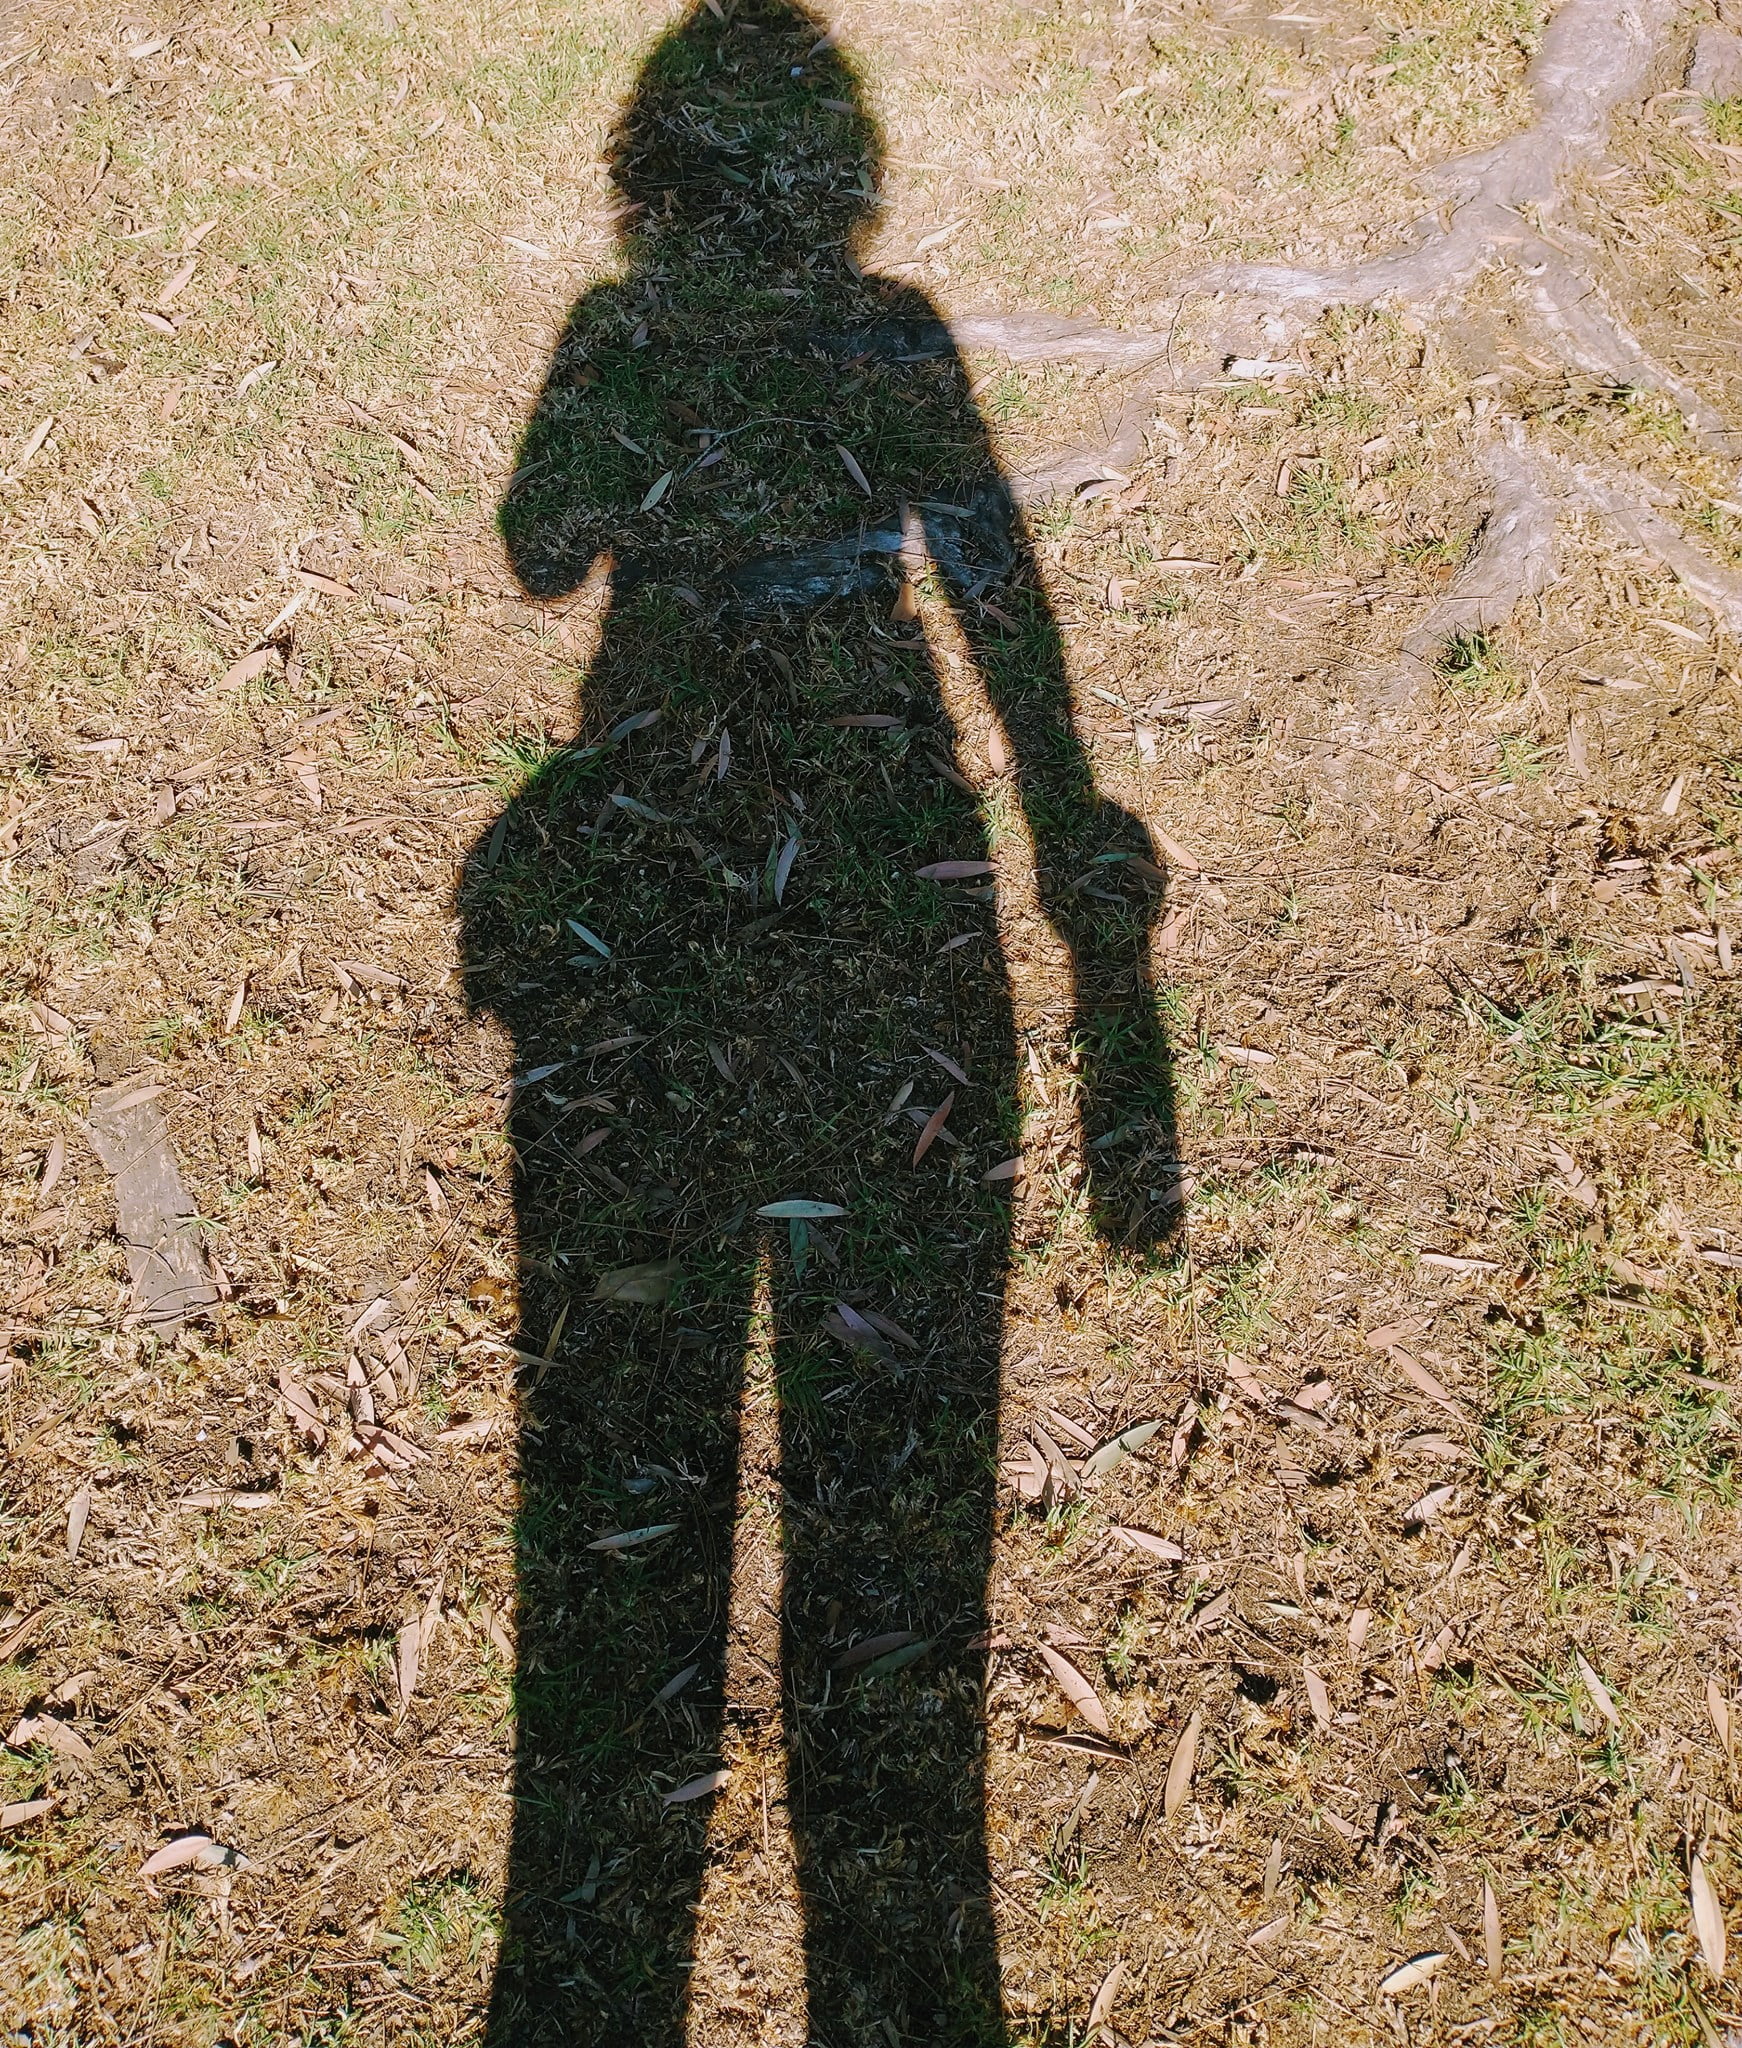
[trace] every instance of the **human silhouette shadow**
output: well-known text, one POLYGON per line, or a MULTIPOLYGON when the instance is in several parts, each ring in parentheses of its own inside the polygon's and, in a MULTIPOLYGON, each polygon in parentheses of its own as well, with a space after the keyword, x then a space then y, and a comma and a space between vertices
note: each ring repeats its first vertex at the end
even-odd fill
MULTIPOLYGON (((698 5, 654 47, 611 141, 624 263, 572 309, 524 435, 499 522, 526 592, 552 605, 589 586, 604 613, 573 745, 546 751, 473 850, 461 895, 468 1000, 511 1031, 523 1355, 554 1354, 521 1376, 516 1801, 492 2040, 678 2048, 690 1997, 709 1824, 749 1868, 789 1829, 802 1914, 810 2043, 987 2044, 1005 2040, 982 1814, 987 1581, 994 1527, 1002 1316, 1014 1183, 989 1171, 1023 1149, 1020 1046, 1003 951, 1054 932, 1075 966, 1032 1029, 1073 1048, 1037 1115, 1079 1112, 1084 1141, 1044 1214, 1122 1242, 1154 1242, 1153 1164, 1174 1155, 1167 1059, 1143 965, 1163 878, 1143 828, 1099 797, 1074 731, 1058 632, 948 331, 920 293, 861 272, 852 240, 874 206, 880 144, 849 61, 791 0, 698 5), (774 1560, 731 1587, 747 1355, 772 1359, 774 1560), (725 1696, 732 1595, 764 1609, 780 1648, 725 1696), (1029 837, 1039 900, 1001 905, 975 864, 1029 837), (954 752, 958 717, 977 691, 1003 728, 1004 773, 954 752), (784 1758, 785 1810, 741 1768, 717 1790, 665 1800, 754 1753, 784 1758), (796 1199, 838 1215, 761 1214, 796 1199)), ((763 1998, 752 1953, 709 1993, 714 2027, 747 2026, 763 1998)))

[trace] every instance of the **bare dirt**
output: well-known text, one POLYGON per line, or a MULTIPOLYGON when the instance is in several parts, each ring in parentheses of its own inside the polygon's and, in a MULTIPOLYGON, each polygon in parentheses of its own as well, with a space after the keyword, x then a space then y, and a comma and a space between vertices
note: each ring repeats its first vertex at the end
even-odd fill
MULTIPOLYGON (((572 306, 623 281, 607 137, 666 18, 633 6, 472 12, 429 4, 150 22, 19 4, 0 14, 6 355, 0 370, 0 1419, 6 1450, 0 1629, 0 2015, 18 2042, 331 2043, 482 2039, 503 1953, 573 1958, 571 2038, 801 2043, 931 2039, 901 1948, 935 1939, 898 1854, 861 1858, 862 2005, 822 2019, 806 1727, 826 1670, 855 1716, 835 1807, 983 1752, 985 1895, 948 1900, 1000 2042, 1716 2042, 1742 2028, 1725 1958, 1742 1628, 1735 1521, 1742 826, 1737 191, 1742 128, 1719 14, 1588 9, 1596 42, 1637 59, 1536 192, 1436 174, 1541 126, 1544 17, 1524 5, 1268 14, 1190 6, 841 8, 832 23, 884 140, 855 263, 954 323, 989 462, 1022 494, 1031 567, 969 599, 927 570, 774 626, 723 623, 700 576, 653 636, 625 642, 596 576, 559 595, 521 582, 496 524, 572 306), (554 1644, 605 1719, 561 1889, 516 1885, 513 1841, 537 1784, 523 1739, 554 1644), (102 1129, 165 1134, 214 1300, 171 1332, 142 1296, 102 1129), (1095 1152, 1098 1063, 1071 959, 1103 925, 1143 940, 1127 1007, 1165 1029, 1164 1092, 1095 1152), (1041 729, 997 693, 1049 632, 1061 666, 1048 729, 1093 781, 1095 818, 1048 827, 1041 729), (684 1390, 737 1447, 694 1482, 659 1452, 684 1390), (731 1209, 851 1190, 806 1257, 731 1209), (1482 259, 1388 296, 1365 266, 1468 233, 1482 259), (986 1546, 976 1611, 931 1630, 949 1531, 986 1546), (693 1563, 711 1619, 686 1688, 664 1595, 693 1563), (548 971, 557 1072, 538 1075, 512 984, 548 971), (660 1300, 600 1299, 600 1276, 673 1257, 684 1279, 660 1300), (609 932, 527 825, 551 796, 609 932), (526 1489, 573 1493, 552 1592, 526 1489), (943 1388, 987 1424, 903 1453, 943 1388), (959 901, 911 870, 960 852, 991 862, 959 901), (1567 304, 1639 353, 1580 360, 1567 304), (663 919, 742 978, 693 982, 663 919), (847 1544, 798 1517, 841 1478, 847 1544), (673 1521, 672 1550, 582 1546, 673 1521), (1277 266, 1345 282, 1290 299, 1277 266)), ((762 501, 753 439, 689 493, 692 423, 601 412, 621 512, 681 537, 741 503, 746 555, 837 535, 897 472, 900 382, 876 368, 762 501)), ((720 316, 721 364, 776 304, 720 316)))

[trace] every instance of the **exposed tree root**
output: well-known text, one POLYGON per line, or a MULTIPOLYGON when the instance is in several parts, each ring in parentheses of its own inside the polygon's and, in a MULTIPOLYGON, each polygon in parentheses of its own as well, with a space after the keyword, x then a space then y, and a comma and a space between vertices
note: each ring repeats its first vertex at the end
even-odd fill
POLYGON ((1435 655, 1458 636, 1490 633, 1504 623, 1519 602, 1544 590, 1557 578, 1556 527, 1561 504, 1574 503, 1598 514, 1673 575, 1731 633, 1742 639, 1742 575, 1713 561, 1656 507, 1665 494, 1634 474, 1572 461, 1527 443, 1516 423, 1484 452, 1483 464, 1494 486, 1490 507, 1473 550, 1446 593, 1404 640, 1402 669, 1391 699, 1407 704, 1429 679, 1435 655))
POLYGON ((1565 493, 1604 517, 1680 581, 1731 634, 1742 640, 1742 574, 1714 562, 1652 504, 1664 494, 1631 473, 1608 471, 1538 451, 1534 458, 1565 493))
MULTIPOLYGON (((1442 209, 1416 223, 1405 246, 1352 265, 1315 269, 1272 263, 1218 266, 1187 276, 1167 307, 1168 327, 1129 332, 1045 315, 972 315, 953 324, 959 346, 998 350, 1016 361, 1074 361, 1137 373, 1121 423, 1104 446, 1063 450, 1020 479, 1022 497, 1039 498, 1125 469, 1138 449, 1133 419, 1158 391, 1197 388, 1225 374, 1229 358, 1262 336, 1269 350, 1285 346, 1333 307, 1394 305, 1424 316, 1443 310, 1491 268, 1513 273, 1547 343, 1570 370, 1610 383, 1658 391, 1674 400, 1703 446, 1730 457, 1742 450, 1742 435, 1702 395, 1649 354, 1566 244, 1588 239, 1563 222, 1548 231, 1571 170, 1599 160, 1612 114, 1642 91, 1657 44, 1676 16, 1676 0, 1567 0, 1550 22, 1530 73, 1536 116, 1531 126, 1491 150, 1446 164, 1431 179, 1448 195, 1442 209), (1219 298, 1218 333, 1198 339, 1190 363, 1171 354, 1188 305, 1210 293, 1219 298)), ((1435 653, 1455 634, 1494 631, 1523 597, 1540 593, 1554 578, 1555 497, 1573 498, 1603 516, 1675 574, 1731 632, 1742 633, 1742 579, 1712 562, 1652 505, 1653 488, 1640 479, 1606 474, 1529 449, 1515 425, 1482 458, 1494 491, 1476 548, 1450 589, 1407 638, 1391 698, 1408 697, 1427 679, 1435 653)))
POLYGON ((1543 489, 1535 464, 1514 435, 1491 444, 1482 460, 1493 485, 1493 498, 1475 547, 1448 590, 1403 642, 1403 694, 1410 696, 1427 681, 1434 656, 1454 637, 1491 633, 1508 618, 1518 602, 1547 588, 1556 579, 1555 508, 1543 489))

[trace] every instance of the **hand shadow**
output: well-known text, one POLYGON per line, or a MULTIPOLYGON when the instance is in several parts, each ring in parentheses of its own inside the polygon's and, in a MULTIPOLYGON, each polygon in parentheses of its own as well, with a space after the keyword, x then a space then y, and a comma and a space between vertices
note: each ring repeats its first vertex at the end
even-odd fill
MULTIPOLYGON (((789 1830, 804 1951, 807 2042, 994 2043, 1005 2039, 982 1821, 986 1598, 994 1523, 1002 1299, 1012 1235, 1012 1186, 985 1173, 1022 1149, 1021 1049, 999 940, 1026 948, 1020 908, 997 910, 983 877, 921 878, 934 862, 987 862, 990 841, 1026 832, 1035 850, 1039 915, 1068 949, 1069 967, 1028 1029, 1051 1038, 1068 1018, 1084 1178, 1060 1197, 1111 1242, 1151 1247, 1175 1150, 1167 1055, 1143 963, 1163 878, 1142 825, 1099 799, 1073 726, 1058 630, 948 333, 921 294, 860 272, 851 241, 873 204, 880 148, 854 73, 820 21, 789 0, 703 3, 655 45, 611 142, 625 263, 572 310, 520 448, 500 527, 524 589, 553 603, 602 580, 603 635, 584 679, 581 744, 547 752, 474 850, 461 897, 468 999, 512 1032, 523 1351, 540 1353, 561 1314, 564 1344, 522 1397, 515 1809, 506 1926, 490 2016, 492 2040, 678 2047, 711 1936, 698 1907, 709 1853, 762 1871, 764 1925, 779 1915, 769 1828, 789 1830), (778 1542, 745 1549, 739 1456, 768 1407, 747 1357, 770 1361, 778 1542), (976 800, 957 768, 940 662, 959 708, 977 680, 1013 759, 976 800), (728 1612, 762 1603, 770 1657, 740 1657, 727 1695, 728 1612), (922 537, 934 651, 900 591, 922 537), (795 1197, 841 1213, 790 1222, 756 1212, 795 1197), (729 1768, 714 1792, 666 1805, 665 1793, 729 1768), (600 1552, 606 1533, 671 1531, 600 1552)), ((767 2008, 781 1996, 742 1954, 707 1992, 711 2010, 767 2008)))

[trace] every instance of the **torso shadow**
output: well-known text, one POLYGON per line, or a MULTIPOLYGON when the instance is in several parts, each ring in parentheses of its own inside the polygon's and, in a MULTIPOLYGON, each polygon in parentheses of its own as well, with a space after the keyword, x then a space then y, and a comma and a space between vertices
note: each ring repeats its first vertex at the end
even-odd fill
MULTIPOLYGON (((983 1834, 983 1636, 994 1524, 1002 1302, 1017 1184, 985 1175, 1022 1151, 1019 1047, 990 874, 923 878, 935 862, 988 863, 1026 836, 1040 877, 1035 905, 1075 961, 1057 1003, 1080 1037, 1101 1162, 1173 1155, 1167 1069, 1141 964, 1158 897, 1142 829, 1100 802, 1072 729, 1060 640, 960 363, 924 299, 832 265, 718 266, 646 243, 633 273, 574 308, 528 429, 501 523, 528 592, 556 601, 610 563, 603 639, 581 685, 580 740, 545 759, 475 848, 461 892, 468 999, 508 1027, 521 1088, 513 1112, 524 1350, 537 1351, 566 1310, 561 1350, 524 1392, 518 1517, 518 1755, 508 1917, 490 2024, 497 2042, 682 2041, 705 1856, 790 1828, 803 1923, 808 2041, 990 2043, 1004 2040, 983 1834), (977 715, 1001 722, 1010 763, 996 776, 956 730, 977 715), (728 1612, 760 1602, 769 1633, 727 1672, 728 1612), (756 1212, 794 1197, 843 1212, 797 1222, 756 1212), (735 1776, 683 1803, 663 1796, 725 1767, 735 1776), (771 1521, 762 1550, 745 1549, 745 1517, 771 1521), (919 603, 901 597, 924 540, 919 603), (602 1536, 670 1531, 600 1550, 602 1536)), ((763 45, 815 38, 809 17, 765 6, 763 45)), ((725 48, 728 29, 699 14, 673 35, 725 48)))

